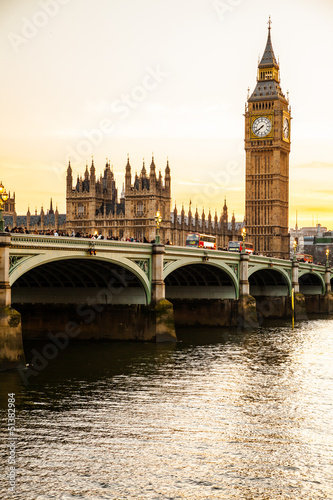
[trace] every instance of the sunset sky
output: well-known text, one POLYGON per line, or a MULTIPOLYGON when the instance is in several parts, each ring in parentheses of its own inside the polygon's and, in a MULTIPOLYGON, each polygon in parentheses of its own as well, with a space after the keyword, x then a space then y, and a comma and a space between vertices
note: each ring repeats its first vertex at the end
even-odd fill
POLYGON ((248 87, 254 91, 258 60, 265 48, 269 14, 272 20, 272 39, 275 56, 279 57, 282 90, 289 93, 292 115, 290 170, 290 227, 294 226, 297 209, 299 226, 320 222, 333 230, 332 203, 333 165, 333 100, 332 96, 333 0, 146 0, 0 0, 1 64, 0 178, 9 192, 15 191, 17 214, 48 207, 51 196, 61 212, 65 213, 65 174, 70 155, 74 176, 84 173, 86 162, 90 163, 93 154, 97 174, 103 171, 106 157, 113 164, 119 190, 123 184, 125 164, 129 155, 133 173, 141 171, 143 158, 149 167, 153 151, 157 168, 164 170, 168 156, 171 169, 173 202, 197 205, 201 214, 202 208, 220 211, 226 195, 230 216, 234 210, 237 221, 244 218, 245 157, 244 146, 244 110, 248 87))

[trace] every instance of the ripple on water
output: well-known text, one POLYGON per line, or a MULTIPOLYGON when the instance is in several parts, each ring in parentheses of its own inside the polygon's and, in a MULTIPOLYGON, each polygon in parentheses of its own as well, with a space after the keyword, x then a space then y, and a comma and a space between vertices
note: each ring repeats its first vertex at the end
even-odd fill
MULTIPOLYGON (((177 346, 161 346, 149 344, 103 343, 73 343, 26 387, 16 374, 3 374, 2 403, 9 389, 17 394, 17 499, 31 500, 84 498, 89 499, 196 499, 292 499, 303 500, 333 498, 332 464, 333 448, 333 363, 333 321, 325 319, 298 324, 293 332, 287 324, 272 325, 239 335, 232 332, 198 330, 194 341, 190 331, 184 331, 177 346)), ((2 457, 7 457, 6 443, 1 440, 2 457)), ((7 498, 6 484, 1 484, 2 498, 7 498)), ((1 435, 6 437, 6 429, 2 427, 1 435)))

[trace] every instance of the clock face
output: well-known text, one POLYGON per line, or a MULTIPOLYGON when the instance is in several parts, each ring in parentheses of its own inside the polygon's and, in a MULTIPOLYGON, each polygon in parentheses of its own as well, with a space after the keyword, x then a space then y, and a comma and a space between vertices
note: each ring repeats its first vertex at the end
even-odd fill
POLYGON ((270 133, 272 126, 270 119, 264 116, 255 119, 252 125, 252 130, 254 134, 258 137, 264 137, 268 135, 270 133))
POLYGON ((283 137, 286 139, 290 138, 289 137, 289 122, 287 118, 284 118, 283 123, 283 137))

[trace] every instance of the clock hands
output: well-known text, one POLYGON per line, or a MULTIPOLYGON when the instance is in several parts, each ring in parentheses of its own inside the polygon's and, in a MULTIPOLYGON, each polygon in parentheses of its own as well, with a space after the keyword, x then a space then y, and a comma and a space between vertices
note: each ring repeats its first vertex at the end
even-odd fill
POLYGON ((259 128, 256 129, 256 132, 259 132, 265 125, 266 124, 262 124, 259 128))

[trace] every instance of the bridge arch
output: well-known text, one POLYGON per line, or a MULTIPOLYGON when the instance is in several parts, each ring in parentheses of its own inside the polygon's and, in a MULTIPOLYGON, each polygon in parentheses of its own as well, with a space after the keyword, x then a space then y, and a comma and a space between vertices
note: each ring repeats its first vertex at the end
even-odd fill
POLYGON ((22 302, 59 303, 83 303, 88 299, 93 303, 104 302, 102 303, 145 304, 150 303, 151 291, 149 279, 145 272, 134 262, 129 259, 120 256, 116 259, 108 256, 91 256, 80 253, 58 252, 56 256, 47 254, 39 254, 24 260, 10 272, 10 284, 12 288, 12 303, 22 302), (27 298, 27 288, 29 288, 29 298, 27 298))
POLYGON ((167 299, 189 298, 194 299, 236 299, 239 295, 239 288, 237 276, 229 266, 218 261, 200 262, 184 258, 176 261, 168 265, 164 271, 164 278, 167 299))
POLYGON ((250 295, 257 296, 263 296, 267 297, 272 296, 276 297, 279 296, 290 296, 292 285, 290 277, 286 271, 282 268, 262 265, 257 265, 249 269, 248 277, 250 286, 250 295))
POLYGON ((299 271, 299 290, 301 294, 308 295, 321 295, 325 293, 325 280, 323 276, 319 273, 315 271, 312 271, 304 269, 299 271))

